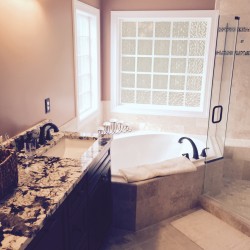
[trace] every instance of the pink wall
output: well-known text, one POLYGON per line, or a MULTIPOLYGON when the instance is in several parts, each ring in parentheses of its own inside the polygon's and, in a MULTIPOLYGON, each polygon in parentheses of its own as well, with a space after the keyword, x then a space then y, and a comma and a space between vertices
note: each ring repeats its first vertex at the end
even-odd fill
POLYGON ((82 2, 94 7, 100 9, 100 1, 106 1, 104 0, 79 0, 82 2))
MULTIPOLYGON (((67 122, 75 116, 74 77, 73 38, 72 9, 72 0, 55 0, 51 1, 43 0, 9 0, 7 1, 0 1, 0 135, 6 132, 10 134, 11 136, 31 126, 44 119, 52 119, 59 126, 67 122), (44 100, 47 96, 51 98, 51 112, 46 115, 44 111, 44 100)), ((95 7, 99 7, 99 0, 83 0, 83 2, 87 2, 95 7)))
POLYGON ((101 0, 101 27, 102 35, 101 33, 102 49, 101 65, 102 67, 102 100, 110 100, 110 11, 133 10, 211 10, 215 8, 215 0, 161 0, 101 0))

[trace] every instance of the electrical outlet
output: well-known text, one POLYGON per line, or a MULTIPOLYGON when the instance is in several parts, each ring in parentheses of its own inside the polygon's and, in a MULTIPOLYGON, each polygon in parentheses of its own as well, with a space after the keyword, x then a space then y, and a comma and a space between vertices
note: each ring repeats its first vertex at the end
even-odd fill
POLYGON ((45 101, 45 113, 49 113, 51 109, 50 102, 50 98, 46 98, 45 101))

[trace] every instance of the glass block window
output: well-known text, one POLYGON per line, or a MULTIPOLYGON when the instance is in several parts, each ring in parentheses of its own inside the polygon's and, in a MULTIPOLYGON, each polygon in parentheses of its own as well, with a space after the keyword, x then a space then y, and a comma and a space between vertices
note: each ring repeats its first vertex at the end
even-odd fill
POLYGON ((208 95, 207 86, 208 73, 208 60, 213 61, 213 56, 209 57, 211 25, 212 17, 202 16, 195 17, 167 16, 167 11, 165 16, 158 17, 149 12, 149 18, 144 11, 142 15, 130 17, 125 14, 116 19, 117 23, 111 28, 115 29, 116 39, 112 38, 112 47, 117 48, 116 59, 111 59, 115 62, 114 72, 116 83, 115 82, 116 106, 142 107, 166 110, 182 111, 203 112, 206 95, 208 95))
MULTIPOLYGON (((99 44, 98 37, 99 27, 98 29, 99 11, 92 7, 77 1, 75 4, 75 43, 76 77, 77 103, 77 110, 79 121, 83 120, 85 118, 92 113, 96 111, 99 103, 98 99, 99 81, 98 75, 99 67, 99 57, 98 50, 99 44)), ((125 67, 131 67, 131 62, 127 62, 125 67)), ((130 51, 125 49, 124 53, 128 53, 130 51)), ((133 45, 128 46, 126 47, 133 47, 133 45)))

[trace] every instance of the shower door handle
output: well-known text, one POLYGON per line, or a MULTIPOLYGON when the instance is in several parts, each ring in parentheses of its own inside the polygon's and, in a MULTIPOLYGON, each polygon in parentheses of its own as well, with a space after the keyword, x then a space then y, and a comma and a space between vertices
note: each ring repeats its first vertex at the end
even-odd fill
POLYGON ((212 123, 217 123, 221 122, 222 118, 223 110, 223 106, 219 105, 215 106, 214 107, 212 113, 212 123), (219 114, 219 119, 217 120, 215 120, 215 111, 218 109, 220 113, 219 114))

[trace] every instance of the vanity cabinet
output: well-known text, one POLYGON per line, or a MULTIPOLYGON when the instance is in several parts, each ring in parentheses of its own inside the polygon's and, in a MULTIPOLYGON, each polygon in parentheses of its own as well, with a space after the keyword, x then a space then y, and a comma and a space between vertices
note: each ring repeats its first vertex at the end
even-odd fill
POLYGON ((63 203, 59 207, 51 217, 47 219, 43 228, 38 233, 26 249, 31 250, 95 250, 100 249, 106 234, 110 226, 111 222, 112 207, 111 188, 110 151, 108 150, 91 164, 87 172, 78 184, 74 188, 63 203))
POLYGON ((76 249, 80 249, 84 250, 87 249, 88 238, 87 217, 87 173, 80 182, 74 189, 68 197, 66 201, 67 203, 67 222, 66 229, 67 235, 66 237, 68 244, 66 248, 72 250, 76 249))
POLYGON ((111 189, 111 171, 110 166, 111 164, 109 152, 93 167, 94 168, 89 170, 88 193, 88 234, 89 250, 96 250, 100 248, 103 241, 110 226, 111 222, 112 211, 111 189))

